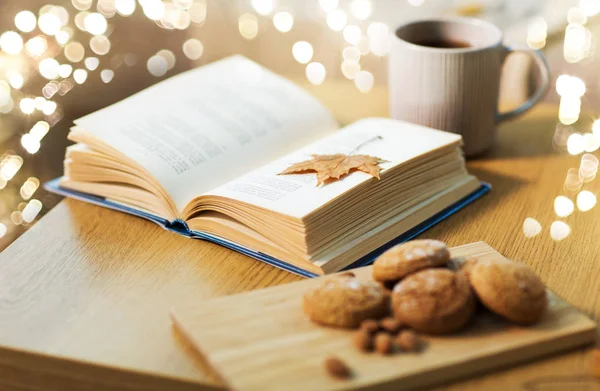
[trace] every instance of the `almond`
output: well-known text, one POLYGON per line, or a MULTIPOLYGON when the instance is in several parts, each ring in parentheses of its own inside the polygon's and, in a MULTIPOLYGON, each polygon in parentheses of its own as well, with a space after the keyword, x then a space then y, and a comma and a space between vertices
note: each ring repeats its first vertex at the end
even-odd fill
POLYGON ((381 354, 386 355, 391 353, 393 348, 392 337, 388 333, 384 332, 378 332, 374 338, 374 346, 376 351, 381 354))
POLYGON ((373 350, 373 341, 370 333, 366 331, 362 330, 357 330, 353 335, 353 343, 357 349, 363 352, 368 352, 373 350))
POLYGON ((340 359, 336 357, 327 357, 324 362, 325 368, 329 375, 335 378, 340 379, 348 379, 351 375, 351 371, 349 367, 340 359))
POLYGON ((411 330, 403 330, 397 335, 396 339, 396 343, 403 351, 414 352, 419 349, 419 340, 415 332, 411 330))

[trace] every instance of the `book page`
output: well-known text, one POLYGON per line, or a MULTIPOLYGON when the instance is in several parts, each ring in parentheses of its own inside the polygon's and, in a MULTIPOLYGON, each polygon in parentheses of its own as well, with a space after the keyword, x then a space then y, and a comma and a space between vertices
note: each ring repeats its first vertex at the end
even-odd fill
POLYGON ((353 172, 339 180, 318 187, 315 173, 284 175, 277 175, 291 165, 311 158, 311 154, 363 154, 375 156, 388 161, 379 165, 382 169, 381 175, 385 175, 385 170, 398 165, 406 163, 418 157, 437 149, 454 145, 459 146, 462 138, 456 134, 439 131, 413 124, 382 118, 372 118, 356 122, 329 136, 306 147, 259 168, 218 188, 209 193, 238 200, 297 218, 302 218, 340 195, 372 177, 368 174, 361 172, 353 172))
POLYGON ((241 56, 234 56, 184 73, 157 84, 120 102, 75 121, 77 126, 89 132, 102 141, 133 159, 153 175, 170 195, 181 212, 189 201, 204 193, 336 130, 337 124, 327 109, 300 87, 241 56))

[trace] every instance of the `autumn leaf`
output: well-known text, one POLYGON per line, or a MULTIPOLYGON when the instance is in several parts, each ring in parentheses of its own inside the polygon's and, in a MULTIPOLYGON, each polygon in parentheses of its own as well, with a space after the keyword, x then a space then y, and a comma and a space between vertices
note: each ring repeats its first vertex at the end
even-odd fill
POLYGON ((326 181, 330 179, 338 179, 348 174, 353 171, 361 171, 371 175, 380 180, 379 174, 382 169, 377 165, 386 161, 379 158, 367 155, 356 155, 334 154, 332 155, 311 155, 312 159, 297 163, 292 165, 278 175, 315 172, 317 176, 317 185, 321 185, 326 181))

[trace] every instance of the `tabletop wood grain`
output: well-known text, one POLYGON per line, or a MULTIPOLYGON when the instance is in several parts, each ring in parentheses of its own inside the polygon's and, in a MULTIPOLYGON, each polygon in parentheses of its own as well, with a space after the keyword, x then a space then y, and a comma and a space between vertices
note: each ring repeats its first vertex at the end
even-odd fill
MULTIPOLYGON (((201 358, 173 329, 167 310, 176 305, 190 305, 206 299, 295 281, 301 278, 212 244, 183 238, 163 230, 152 223, 113 211, 66 199, 0 255, 0 390, 197 390, 218 388, 222 383, 201 358)), ((567 169, 579 166, 579 158, 555 149, 553 142, 558 107, 546 103, 521 119, 501 125, 494 150, 468 164, 470 171, 494 187, 491 193, 422 235, 443 240, 452 246, 483 240, 505 255, 529 263, 552 290, 596 320, 600 321, 600 251, 597 244, 600 233, 600 206, 559 219, 553 209, 554 198, 560 194, 575 197, 563 189, 567 169), (557 242, 550 237, 550 224, 558 219, 568 223, 572 231, 566 239, 557 242), (528 216, 541 222, 542 230, 536 237, 525 237, 522 226, 528 216)), ((600 384, 589 377, 590 353, 588 348, 484 375, 441 388, 445 390, 555 390, 562 389, 600 390, 600 384)), ((385 115, 387 111, 387 92, 382 87, 364 96, 349 85, 332 83, 311 89, 346 123, 368 115, 385 115)), ((593 180, 584 187, 597 194, 598 182, 593 180)))

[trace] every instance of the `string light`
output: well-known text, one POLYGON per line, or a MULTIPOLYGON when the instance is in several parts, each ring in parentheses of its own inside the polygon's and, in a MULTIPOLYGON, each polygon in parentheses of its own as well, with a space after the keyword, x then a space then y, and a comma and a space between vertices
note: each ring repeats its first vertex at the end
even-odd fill
POLYGON ((85 59, 84 62, 85 65, 88 70, 93 71, 97 69, 99 65, 99 59, 95 57, 89 57, 85 59))
POLYGON ((164 49, 157 52, 157 56, 163 57, 166 61, 167 62, 168 70, 170 70, 174 67, 176 62, 176 58, 173 52, 169 50, 165 49, 164 49))
POLYGON ((64 53, 65 57, 71 62, 76 63, 82 61, 85 55, 85 50, 84 46, 80 43, 76 41, 72 41, 65 46, 64 53))
POLYGON ((90 47, 95 54, 102 55, 106 55, 110 51, 111 45, 110 40, 105 36, 101 35, 97 35, 92 37, 90 41, 90 47))
POLYGON ((42 204, 39 200, 33 199, 28 202, 26 206, 21 213, 24 222, 29 223, 31 223, 37 216, 41 210, 42 208, 42 204))
POLYGON ((83 69, 76 69, 73 73, 73 77, 74 79, 77 84, 83 84, 87 79, 87 75, 88 77, 87 71, 83 69))
POLYGON ((562 217, 566 217, 572 214, 574 210, 574 203, 570 199, 566 197, 561 195, 556 197, 554 201, 554 210, 557 216, 562 217))
POLYGON ((8 80, 12 88, 17 89, 17 90, 22 88, 24 84, 24 78, 21 73, 15 72, 11 72, 9 75, 8 80))
POLYGON ((100 74, 101 80, 105 83, 109 83, 114 77, 114 71, 110 69, 103 69, 100 74))
POLYGON ((42 36, 36 36, 27 41, 25 47, 27 52, 32 56, 36 57, 41 56, 46 52, 47 48, 47 43, 46 39, 42 36))
POLYGON ((98 13, 90 13, 85 17, 84 22, 85 30, 94 35, 100 35, 106 32, 108 26, 106 18, 102 14, 98 13))
POLYGON ((240 16, 238 23, 238 28, 240 33, 244 38, 249 40, 253 39, 257 36, 258 32, 258 21, 255 15, 250 13, 247 13, 240 16))
POLYGON ((42 32, 48 35, 53 35, 57 34, 60 30, 62 26, 61 21, 58 16, 53 13, 48 12, 41 15, 38 20, 38 26, 42 32))
POLYGON ((257 12, 262 15, 268 15, 273 11, 274 7, 274 1, 272 0, 252 0, 251 3, 253 7, 256 11, 257 12))
POLYGON ((550 231, 550 235, 553 240, 557 241, 561 241, 565 239, 570 235, 571 231, 571 229, 569 225, 561 221, 556 221, 551 224, 550 231))
POLYGON ((29 177, 23 184, 20 189, 20 194, 23 200, 29 200, 37 190, 39 187, 40 182, 37 178, 33 177, 29 177))
POLYGON ((158 77, 164 76, 168 70, 168 63, 164 58, 157 55, 153 55, 147 62, 147 68, 151 75, 158 77))
MULTIPOLYGON (((78 10, 83 11, 87 10, 91 7, 92 3, 92 0, 71 0, 72 2, 73 7, 77 9, 78 10)), ((122 0, 118 0, 118 2, 124 1, 122 0)))
POLYGON ((343 10, 339 9, 335 9, 327 13, 327 24, 331 30, 336 31, 341 31, 345 26, 347 22, 347 15, 343 10))
POLYGON ((367 93, 373 88, 374 82, 374 77, 372 73, 363 70, 359 72, 355 75, 354 81, 356 86, 360 92, 367 93))
POLYGON ((136 3, 135 0, 119 0, 115 1, 115 6, 116 10, 120 15, 124 16, 128 16, 132 15, 135 11, 136 7, 136 3))
POLYGON ((523 232, 526 237, 529 238, 536 236, 542 231, 542 227, 540 223, 536 219, 532 218, 526 218, 523 223, 523 232))
POLYGON ((32 114, 35 110, 35 102, 33 99, 29 98, 24 98, 19 102, 19 106, 21 110, 24 114, 32 114))
POLYGON ((207 8, 205 0, 196 0, 191 6, 188 11, 190 18, 193 23, 200 24, 205 21, 207 12, 207 8))
POLYGON ((583 212, 591 210, 597 203, 597 199, 595 195, 590 191, 584 190, 579 193, 576 200, 578 209, 583 212))

